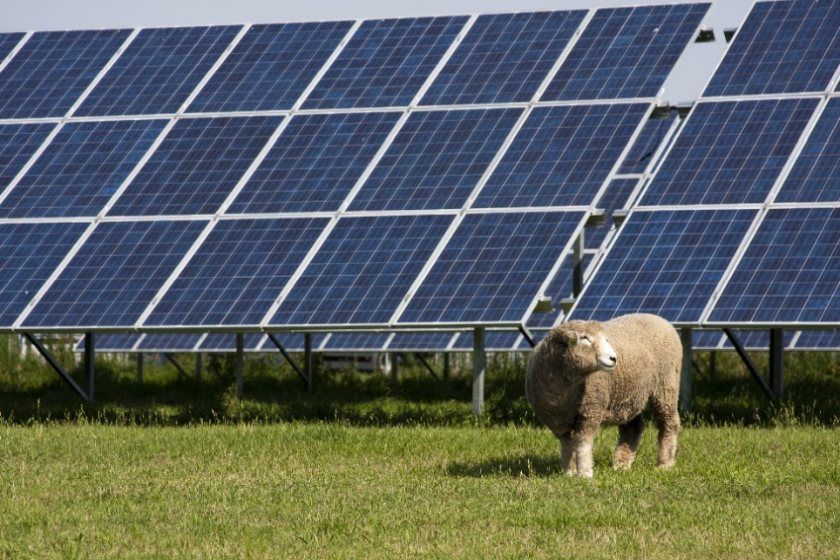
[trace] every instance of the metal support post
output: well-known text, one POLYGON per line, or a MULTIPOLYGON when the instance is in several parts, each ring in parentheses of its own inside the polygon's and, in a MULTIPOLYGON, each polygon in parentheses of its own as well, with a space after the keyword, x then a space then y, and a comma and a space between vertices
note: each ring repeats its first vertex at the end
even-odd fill
POLYGON ((717 358, 717 351, 711 350, 709 358, 709 376, 711 381, 715 381, 717 374, 717 364, 716 366, 717 358))
POLYGON ((690 410, 692 395, 692 332, 691 328, 683 328, 679 331, 682 344, 682 363, 680 384, 679 397, 679 410, 684 413, 690 410))
POLYGON ((86 332, 84 338, 84 365, 88 384, 87 397, 90 402, 95 402, 95 335, 91 332, 86 332))
POLYGON ((485 330, 482 326, 474 328, 473 343, 473 370, 472 393, 472 410, 475 417, 484 413, 484 392, 486 368, 485 337, 485 330))
POLYGON ((304 368, 307 386, 306 390, 311 393, 313 391, 314 373, 314 365, 312 349, 312 335, 308 332, 304 334, 304 361, 305 365, 304 368))
POLYGON ((769 359, 769 384, 773 395, 777 398, 782 398, 784 391, 784 371, 783 356, 784 344, 783 329, 771 328, 770 331, 769 350, 770 354, 769 359))
POLYGON ((195 356, 195 379, 197 383, 201 383, 202 379, 203 371, 203 354, 198 352, 195 356))
POLYGON ((449 380, 451 376, 451 367, 450 352, 443 352, 443 380, 449 380))
POLYGON ((242 397, 244 386, 244 333, 236 333, 235 374, 236 393, 237 397, 242 397))
POLYGON ((144 356, 142 352, 138 352, 135 357, 136 361, 136 381, 139 385, 143 383, 144 356))
POLYGON ((584 233, 582 229, 574 244, 573 269, 573 294, 576 299, 579 296, 583 288, 583 257, 585 246, 584 233))

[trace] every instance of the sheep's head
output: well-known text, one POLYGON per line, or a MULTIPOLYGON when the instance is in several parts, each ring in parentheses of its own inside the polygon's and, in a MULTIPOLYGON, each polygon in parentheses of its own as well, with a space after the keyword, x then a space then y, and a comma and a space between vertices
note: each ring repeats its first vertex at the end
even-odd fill
POLYGON ((597 370, 610 371, 614 368, 617 362, 617 354, 602 331, 598 322, 592 321, 571 321, 561 325, 552 331, 552 336, 560 347, 568 360, 580 371, 593 371, 597 370))

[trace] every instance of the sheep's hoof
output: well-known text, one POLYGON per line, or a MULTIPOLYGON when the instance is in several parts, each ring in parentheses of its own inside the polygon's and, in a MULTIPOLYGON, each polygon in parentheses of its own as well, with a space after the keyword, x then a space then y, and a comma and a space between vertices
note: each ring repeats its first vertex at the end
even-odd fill
POLYGON ((668 470, 675 466, 675 461, 668 461, 670 462, 661 463, 657 465, 657 468, 663 470, 668 470))
POLYGON ((618 471, 629 471, 631 468, 632 464, 630 463, 615 463, 613 466, 613 470, 618 471))

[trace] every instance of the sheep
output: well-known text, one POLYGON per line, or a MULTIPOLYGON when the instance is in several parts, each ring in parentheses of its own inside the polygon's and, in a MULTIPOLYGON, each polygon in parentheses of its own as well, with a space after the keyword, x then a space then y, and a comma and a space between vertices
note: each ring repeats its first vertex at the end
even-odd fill
POLYGON ((552 330, 535 348, 528 362, 526 377, 526 396, 538 419, 548 427, 561 442, 561 466, 567 474, 591 478, 593 474, 592 448, 597 430, 603 425, 619 425, 619 435, 612 466, 617 469, 629 469, 634 461, 644 427, 642 412, 650 401, 659 433, 658 467, 667 469, 674 465, 679 426, 678 405, 682 352, 681 341, 674 328, 664 318, 648 314, 629 314, 605 322, 576 320, 564 323, 552 330))

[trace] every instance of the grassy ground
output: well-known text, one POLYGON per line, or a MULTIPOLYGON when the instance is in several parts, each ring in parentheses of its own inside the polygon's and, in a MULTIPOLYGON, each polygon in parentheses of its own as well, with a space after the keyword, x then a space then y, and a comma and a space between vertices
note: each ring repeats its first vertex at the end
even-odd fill
MULTIPOLYGON (((626 474, 608 468, 616 430, 605 430, 597 440, 595 481, 568 479, 559 472, 558 445, 548 431, 535 424, 522 395, 522 362, 496 356, 489 361, 486 416, 475 420, 470 413, 469 362, 456 363, 452 380, 437 381, 421 368, 405 365, 395 385, 382 375, 319 373, 314 394, 304 394, 295 375, 269 358, 248 360, 243 398, 235 397, 229 359, 219 357, 206 365, 202 382, 179 378, 172 366, 148 362, 143 386, 136 383, 131 361, 103 360, 97 364, 97 405, 84 405, 37 359, 24 359, 0 348, 0 558, 405 558, 828 558, 839 557, 840 515, 840 355, 787 355, 787 397, 774 403, 762 396, 734 356, 720 356, 714 376, 708 371, 708 355, 698 354, 694 408, 684 420, 676 469, 666 472, 655 470, 655 432, 647 431, 636 467, 626 474)), ((189 357, 180 357, 186 369, 192 367, 189 357)), ((68 366, 72 357, 56 352, 68 366)))
POLYGON ((653 469, 655 437, 647 433, 637 466, 629 473, 613 472, 608 466, 614 430, 607 431, 597 440, 595 481, 565 478, 559 471, 556 443, 546 431, 531 427, 359 427, 328 423, 140 428, 79 423, 0 426, 0 557, 77 558, 188 557, 197 558, 690 558, 837 558, 836 542, 840 536, 840 434, 825 428, 690 428, 683 431, 678 466, 668 473, 653 469))

